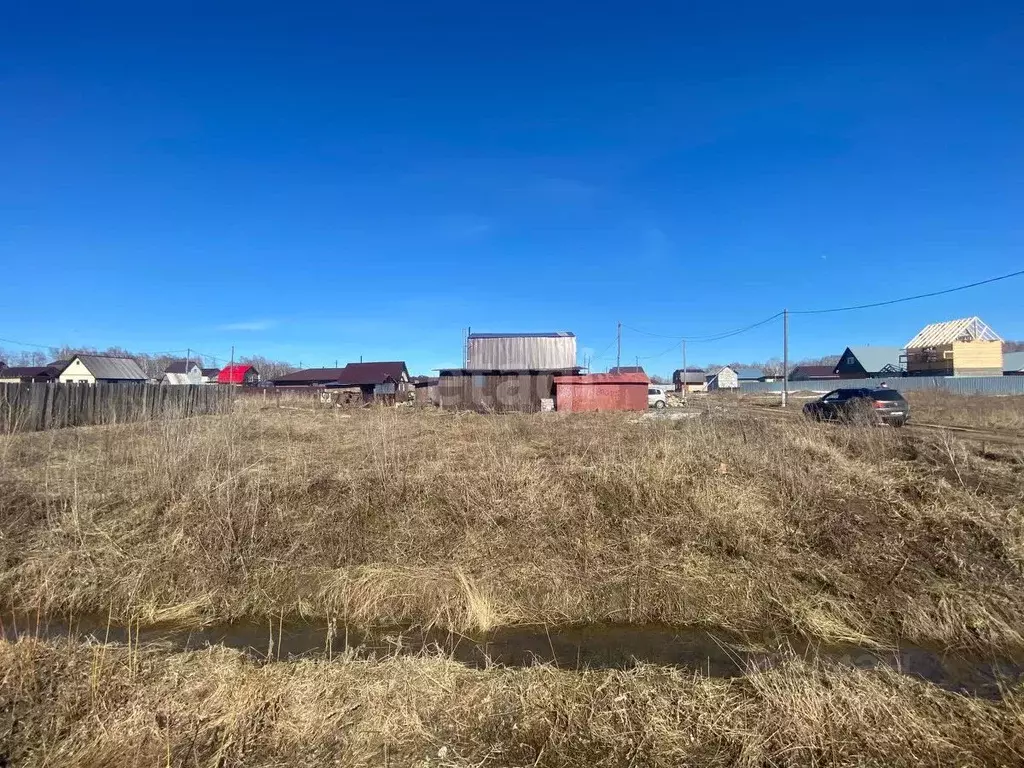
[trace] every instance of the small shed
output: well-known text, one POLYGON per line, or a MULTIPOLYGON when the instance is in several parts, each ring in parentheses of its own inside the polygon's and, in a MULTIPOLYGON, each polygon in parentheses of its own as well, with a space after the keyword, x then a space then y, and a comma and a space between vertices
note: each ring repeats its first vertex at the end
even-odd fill
POLYGON ((440 369, 439 374, 437 396, 440 407, 487 412, 538 412, 542 410, 542 400, 553 400, 555 396, 554 377, 578 375, 580 368, 574 367, 561 370, 514 370, 440 369))
POLYGON ((724 366, 716 372, 707 376, 707 387, 708 391, 713 391, 723 389, 735 389, 739 388, 739 380, 736 371, 729 366, 724 366))
POLYGON ((839 362, 834 366, 833 371, 839 378, 846 379, 873 378, 884 378, 900 376, 904 373, 901 360, 903 352, 900 348, 892 346, 859 345, 847 347, 841 356, 839 362))
POLYGON ((906 346, 906 370, 909 375, 942 376, 1001 376, 1003 372, 1002 339, 977 316, 927 325, 906 346))
POLYGON ((415 376, 411 378, 411 383, 414 389, 414 400, 417 405, 438 405, 438 386, 439 378, 428 376, 415 376))
POLYGON ((563 376, 554 377, 556 410, 571 412, 594 411, 645 411, 648 406, 648 377, 642 373, 615 373, 563 376))
POLYGON ((238 386, 257 386, 260 380, 260 375, 258 371, 254 366, 246 364, 232 364, 219 371, 217 378, 217 383, 238 386))

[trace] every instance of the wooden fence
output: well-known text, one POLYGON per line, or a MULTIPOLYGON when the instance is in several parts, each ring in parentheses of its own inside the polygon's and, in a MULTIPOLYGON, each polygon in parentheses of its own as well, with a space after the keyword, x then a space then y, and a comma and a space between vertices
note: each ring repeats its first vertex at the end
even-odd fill
POLYGON ((133 422, 161 418, 177 418, 226 412, 230 410, 233 395, 229 386, 203 385, 171 386, 154 384, 122 383, 73 384, 37 382, 0 384, 0 432, 33 431, 65 427, 133 422))

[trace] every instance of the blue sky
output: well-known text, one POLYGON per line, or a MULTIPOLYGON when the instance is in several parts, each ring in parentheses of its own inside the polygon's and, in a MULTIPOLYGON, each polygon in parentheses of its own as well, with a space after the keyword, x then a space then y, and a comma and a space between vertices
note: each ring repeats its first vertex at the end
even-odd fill
MULTIPOLYGON (((514 3, 140 3, 12 4, 0 32, 0 337, 45 344, 119 345, 142 351, 182 349, 260 354, 315 365, 358 359, 405 359, 414 373, 461 362, 461 328, 483 331, 572 330, 599 367, 614 362, 615 321, 658 334, 705 336, 754 322, 777 312, 882 300, 956 285, 1022 268, 1024 249, 1024 11, 1019 3, 704 3, 514 3)), ((927 322, 978 314, 1006 338, 1024 338, 1024 278, 959 293, 870 311, 792 319, 792 357, 839 353, 848 343, 902 344, 927 322)), ((719 342, 689 345, 689 363, 780 355, 781 326, 776 323, 719 342)), ((678 344, 626 330, 622 355, 660 373, 678 366, 678 344)))

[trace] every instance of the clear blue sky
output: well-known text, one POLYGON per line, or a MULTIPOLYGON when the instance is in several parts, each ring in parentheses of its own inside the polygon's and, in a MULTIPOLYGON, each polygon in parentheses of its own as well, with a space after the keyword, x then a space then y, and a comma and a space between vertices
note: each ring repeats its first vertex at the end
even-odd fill
MULTIPOLYGON (((659 333, 698 336, 742 326, 778 311, 889 299, 1009 272, 1024 267, 1024 7, 1019 3, 822 3, 801 3, 420 3, 14 3, 5 8, 0 39, 0 337, 46 344, 120 345, 145 352, 191 347, 215 353, 258 353, 312 365, 359 359, 405 359, 414 373, 461 362, 461 327, 487 331, 572 330, 582 350, 607 351, 595 366, 614 362, 615 321, 659 333)), ((978 313, 1006 338, 1024 338, 1024 278, 879 310, 792 320, 792 357, 837 353, 849 343, 903 344, 925 323, 978 313)), ((689 361, 767 358, 782 352, 778 323, 718 343, 689 345, 689 361)), ((645 362, 652 373, 678 366, 678 344, 626 331, 623 361, 665 353, 645 362)))

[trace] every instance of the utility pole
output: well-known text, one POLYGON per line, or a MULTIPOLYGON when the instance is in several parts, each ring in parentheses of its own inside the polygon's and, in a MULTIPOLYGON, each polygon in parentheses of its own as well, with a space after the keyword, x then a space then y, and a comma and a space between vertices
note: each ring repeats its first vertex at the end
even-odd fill
POLYGON ((621 367, 621 332, 622 326, 621 322, 617 322, 617 347, 616 368, 621 367))
POLYGON ((787 407, 788 395, 788 309, 784 309, 783 316, 784 343, 783 354, 783 375, 782 398, 782 408, 787 407))
POLYGON ((682 339, 682 360, 683 368, 681 377, 682 389, 682 398, 685 404, 688 387, 687 374, 686 345, 686 340, 682 339))
POLYGON ((184 372, 186 376, 186 381, 189 381, 188 375, 189 373, 189 368, 190 348, 187 348, 185 363, 184 372))

